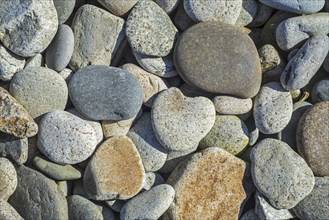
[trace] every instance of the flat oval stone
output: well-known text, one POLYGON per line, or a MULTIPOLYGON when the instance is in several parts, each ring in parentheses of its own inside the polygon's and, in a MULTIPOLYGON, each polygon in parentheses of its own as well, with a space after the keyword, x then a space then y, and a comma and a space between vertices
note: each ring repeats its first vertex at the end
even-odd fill
POLYGON ((110 65, 111 60, 115 51, 116 45, 122 42, 124 35, 123 27, 124 23, 123 19, 115 16, 107 11, 95 6, 89 4, 85 4, 79 8, 75 15, 74 19, 71 26, 74 36, 74 49, 70 64, 72 70, 76 71, 80 68, 90 65, 110 65))
POLYGON ((9 202, 24 219, 59 219, 68 220, 68 209, 66 199, 65 197, 59 189, 55 181, 48 178, 36 171, 25 166, 21 166, 17 168, 18 182, 18 186, 14 194, 10 197, 9 202))
POLYGON ((168 150, 161 145, 158 140, 152 128, 151 117, 151 112, 145 112, 130 129, 127 135, 132 141, 135 145, 142 159, 143 164, 146 172, 153 172, 159 170, 164 164, 166 162, 168 150))
POLYGON ((145 172, 141 158, 135 145, 130 139, 124 136, 117 136, 111 138, 104 142, 102 144, 97 150, 89 162, 84 174, 84 185, 88 195, 97 200, 126 199, 134 197, 142 188, 144 184, 145 172))
POLYGON ((155 100, 151 111, 152 123, 155 134, 161 144, 169 150, 180 151, 186 151, 197 147, 200 140, 209 132, 215 121, 215 109, 211 101, 204 97, 189 98, 184 96, 179 89, 173 87, 160 93, 155 100))
POLYGON ((241 204, 246 197, 242 182, 246 167, 244 162, 222 149, 213 147, 194 154, 190 158, 179 164, 169 177, 166 183, 174 187, 175 195, 174 201, 166 213, 168 219, 218 219, 219 217, 225 219, 237 219, 239 214, 241 204))
POLYGON ((304 87, 309 83, 311 79, 317 72, 320 68, 325 58, 329 51, 329 37, 325 35, 315 36, 310 38, 300 49, 297 53, 288 63, 284 71, 282 72, 280 80, 283 87, 289 91, 294 90, 300 89, 304 87))
POLYGON ((19 56, 30 57, 45 50, 56 33, 58 24, 58 19, 56 10, 53 1, 47 0, 42 1, 36 0, 31 0, 22 2, 19 0, 5 0, 0 2, 0 40, 4 45, 6 47, 19 56))
POLYGON ((162 215, 170 206, 174 199, 175 192, 172 186, 166 184, 162 184, 154 187, 149 190, 138 195, 132 199, 127 202, 123 207, 120 212, 120 219, 124 220, 133 219, 159 219, 162 215))
POLYGON ((310 108, 304 113, 299 122, 297 129, 296 140, 297 138, 297 149, 300 154, 306 161, 316 176, 329 176, 329 167, 328 163, 329 157, 329 128, 328 124, 329 118, 329 101, 325 101, 316 104, 310 108))
POLYGON ((54 4, 55 7, 57 12, 58 18, 58 20, 59 24, 63 24, 69 18, 73 11, 76 4, 76 0, 69 0, 65 1, 61 0, 53 0, 54 4))
POLYGON ((154 2, 150 0, 141 0, 136 4, 131 12, 128 17, 126 23, 126 35, 132 49, 137 52, 142 54, 154 56, 164 56, 168 55, 173 47, 176 36, 178 31, 170 19, 170 18, 163 9, 154 2))
POLYGON ((59 109, 60 110, 64 110, 67 102, 68 96, 68 90, 67 85, 64 79, 56 72, 50 69, 42 67, 30 67, 32 68, 27 68, 17 73, 12 80, 10 86, 10 92, 17 100, 21 104, 22 104, 33 118, 37 118, 51 111, 59 109))
POLYGON ((243 114, 249 112, 252 108, 253 103, 251 99, 242 99, 237 97, 231 96, 217 96, 213 98, 213 102, 217 113, 221 114, 225 114, 234 115, 243 114))
POLYGON ((290 121, 293 109, 293 105, 292 98, 289 92, 283 89, 280 83, 276 82, 271 82, 263 85, 259 93, 256 97, 254 101, 254 108, 253 113, 256 125, 260 132, 267 134, 272 134, 277 133, 284 129, 290 121))
POLYGON ((248 145, 249 141, 249 133, 248 129, 243 121, 241 121, 238 117, 231 115, 216 115, 216 119, 214 125, 208 134, 200 141, 199 146, 202 150, 209 147, 219 147, 225 150, 234 155, 238 154, 240 152, 248 145))
POLYGON ((4 47, 4 46, 0 44, 0 80, 6 81, 10 81, 14 75, 16 73, 20 71, 24 68, 25 64, 25 59, 16 55, 9 50, 4 47))
POLYGON ((40 129, 38 135, 38 149, 52 161, 61 164, 75 164, 86 160, 94 151, 98 142, 95 131, 91 125, 86 121, 68 112, 57 110, 44 115, 39 125, 40 129))
POLYGON ((137 114, 141 107, 143 99, 143 90, 137 78, 131 73, 125 70, 119 68, 95 65, 96 66, 89 66, 81 69, 74 74, 71 79, 69 85, 69 93, 72 102, 78 111, 88 118, 95 120, 123 120, 131 118, 137 114))
POLYGON ((12 206, 7 202, 0 198, 0 219, 7 220, 13 220, 11 219, 20 220, 24 220, 12 206))
POLYGON ((63 25, 59 25, 57 32, 54 38, 51 43, 48 47, 46 51, 46 55, 45 58, 48 69, 49 68, 53 69, 58 72, 62 71, 69 63, 72 55, 73 54, 74 44, 74 36, 72 30, 69 26, 62 24, 63 25))
POLYGON ((123 16, 127 14, 134 6, 139 0, 130 0, 126 1, 118 0, 97 0, 100 4, 104 6, 104 7, 115 15, 119 16, 123 16))
POLYGON ((237 0, 233 1, 227 0, 209 0, 205 1, 195 0, 184 0, 184 8, 186 12, 193 20, 198 22, 213 21, 218 21, 230 24, 235 24, 239 16, 242 6, 242 0, 237 0))
POLYGON ((214 93, 221 93, 238 96, 242 98, 250 98, 256 95, 260 87, 261 81, 261 69, 257 50, 252 40, 241 30, 237 27, 219 22, 202 22, 193 26, 183 33, 177 43, 175 49, 174 58, 176 69, 185 82, 206 91, 214 93))
POLYGON ((329 32, 329 13, 318 13, 310 15, 301 16, 289 18, 283 21, 277 26, 276 31, 276 39, 277 43, 282 50, 291 50, 298 47, 301 47, 306 40, 311 37, 319 35, 327 35, 329 32))
POLYGON ((312 191, 314 184, 314 176, 311 170, 303 159, 284 142, 274 139, 267 138, 261 141, 255 146, 251 152, 252 172, 253 181, 258 190, 268 199, 272 206, 278 209, 290 209, 294 207, 312 191), (267 173, 263 173, 265 169, 267 173))
POLYGON ((12 194, 13 194, 16 189, 17 185, 17 174, 14 166, 8 159, 0 157, 0 180, 1 178, 0 187, 0 199, 2 199, 5 201, 7 201, 12 194))
POLYGON ((325 79, 319 81, 313 86, 312 93, 312 99, 313 103, 315 103, 325 101, 329 101, 329 78, 325 78, 325 79))
POLYGON ((286 11, 298 14, 311 14, 320 11, 323 7, 325 3, 325 0, 310 1, 306 0, 293 1, 289 0, 261 0, 259 1, 266 5, 270 7, 281 10, 282 11, 286 11))

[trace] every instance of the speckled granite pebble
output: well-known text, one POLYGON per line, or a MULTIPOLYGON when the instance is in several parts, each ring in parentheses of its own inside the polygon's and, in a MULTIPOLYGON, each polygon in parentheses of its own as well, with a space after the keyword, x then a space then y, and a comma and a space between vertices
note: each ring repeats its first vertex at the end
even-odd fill
POLYGON ((4 47, 4 46, 0 44, 0 80, 6 81, 10 81, 14 75, 16 73, 23 69, 25 65, 25 59, 16 55, 9 50, 4 47))
POLYGON ((7 202, 0 198, 0 219, 5 220, 24 220, 12 206, 7 202))
POLYGON ((252 108, 253 104, 251 99, 242 99, 237 97, 231 96, 226 96, 222 95, 224 96, 216 96, 213 100, 214 105, 217 113, 221 114, 225 114, 234 115, 243 114, 249 112, 252 108))
POLYGON ((240 13, 237 20, 235 24, 237 26, 246 26, 251 23, 255 16, 256 16, 257 10, 258 5, 256 0, 242 0, 242 5, 240 13))
POLYGON ((0 180, 1 178, 0 185, 0 199, 2 199, 5 201, 7 201, 12 194, 13 194, 16 189, 17 185, 17 174, 14 166, 8 159, 0 157, 0 180))
POLYGON ((127 12, 129 12, 139 0, 124 0, 126 1, 118 0, 97 0, 97 1, 112 13, 115 15, 119 16, 123 16, 127 14, 127 12))

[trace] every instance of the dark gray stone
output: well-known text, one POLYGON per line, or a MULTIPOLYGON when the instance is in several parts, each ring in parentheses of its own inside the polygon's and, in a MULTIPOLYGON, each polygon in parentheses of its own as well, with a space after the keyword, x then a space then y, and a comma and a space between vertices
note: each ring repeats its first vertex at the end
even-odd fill
POLYGON ((76 3, 76 0, 53 0, 57 12, 59 24, 63 24, 70 16, 72 13, 76 3))
POLYGON ((123 120, 131 118, 137 114, 141 107, 143 99, 143 90, 137 78, 131 73, 122 69, 105 66, 95 65, 83 68, 76 72, 72 77, 69 84, 69 92, 72 102, 78 111, 88 118, 95 120, 123 120))
POLYGON ((261 81, 261 67, 257 50, 252 40, 240 29, 234 26, 218 22, 202 22, 193 26, 182 34, 176 45, 174 56, 175 65, 178 72, 184 81, 194 86, 209 92, 218 93, 223 93, 231 95, 235 95, 244 98, 250 98, 256 95, 260 87, 261 81))
POLYGON ((312 93, 312 101, 315 103, 325 101, 329 101, 329 78, 326 78, 316 83, 313 88, 312 93))
POLYGON ((265 24, 268 19, 269 19, 272 14, 273 10, 273 8, 267 6, 258 1, 256 1, 257 3, 257 10, 256 14, 253 19, 252 22, 248 25, 251 27, 260 27, 265 24))
POLYGON ((3 156, 10 155, 11 158, 16 162, 20 164, 24 163, 27 161, 28 153, 28 139, 26 138, 18 138, 11 135, 0 132, 0 157, 3 156))

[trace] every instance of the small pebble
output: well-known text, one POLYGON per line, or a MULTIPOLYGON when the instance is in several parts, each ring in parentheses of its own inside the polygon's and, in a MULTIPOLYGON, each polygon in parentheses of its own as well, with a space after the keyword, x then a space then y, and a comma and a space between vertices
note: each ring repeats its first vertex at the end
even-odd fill
POLYGON ((25 68, 32 67, 44 67, 45 65, 45 63, 43 55, 39 53, 32 57, 26 60, 25 68))
POLYGON ((10 81, 14 75, 16 73, 20 71, 24 68, 25 64, 25 59, 16 55, 9 50, 4 47, 4 46, 0 44, 0 80, 6 81, 10 81))
POLYGON ((17 185, 17 174, 14 166, 8 159, 0 157, 0 180, 1 178, 0 187, 0 199, 7 201, 11 195, 15 192, 17 185))
POLYGON ((327 78, 322 80, 321 80, 316 83, 313 87, 312 92, 312 99, 313 103, 316 103, 325 101, 329 101, 329 78, 327 78))
POLYGON ((16 163, 21 164, 25 163, 27 161, 28 153, 28 138, 18 138, 14 136, 1 132, 0 133, 0 152, 5 150, 5 153, 0 153, 0 157, 3 156, 5 157, 8 154, 16 163))
POLYGON ((121 17, 127 14, 134 6, 139 0, 131 0, 127 1, 117 0, 97 0, 98 2, 113 14, 121 17))
POLYGON ((217 112, 217 113, 222 114, 236 115, 243 114, 249 112, 252 108, 253 103, 251 99, 242 99, 237 97, 231 96, 216 96, 213 100, 214 105, 217 112))
POLYGON ((109 138, 115 136, 124 136, 127 134, 131 127, 133 123, 139 115, 139 112, 136 116, 129 119, 117 121, 110 121, 106 120, 101 122, 103 131, 105 138, 109 138))
POLYGON ((178 7, 177 11, 173 20, 175 24, 175 25, 179 30, 184 31, 188 29, 190 27, 195 24, 195 21, 192 20, 185 11, 184 6, 184 1, 179 1, 178 7))
MULTIPOLYGON (((280 56, 276 49, 272 45, 268 44, 266 44, 264 45, 258 49, 259 56, 260 56, 262 72, 264 74, 267 72, 272 70, 278 67, 282 61, 280 56)), ((279 74, 281 74, 282 70, 281 71, 279 74)))

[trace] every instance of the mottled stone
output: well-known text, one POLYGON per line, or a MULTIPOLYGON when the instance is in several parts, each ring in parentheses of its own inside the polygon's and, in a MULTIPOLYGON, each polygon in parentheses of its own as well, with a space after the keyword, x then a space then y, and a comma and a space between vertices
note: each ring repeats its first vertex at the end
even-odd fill
POLYGON ((139 0, 101 0, 97 0, 98 2, 115 15, 119 16, 123 16, 127 14, 134 6, 139 0))
POLYGON ((25 59, 16 55, 4 47, 4 46, 0 44, 0 80, 6 81, 10 81, 14 75, 16 73, 20 71, 24 68, 25 64, 25 59))
POLYGON ((226 96, 222 95, 224 96, 216 96, 213 100, 214 105, 217 112, 217 113, 221 114, 225 114, 234 115, 243 114, 249 112, 252 108, 252 104, 253 104, 251 99, 242 99, 237 97, 231 96, 226 96))
POLYGON ((98 143, 95 131, 91 125, 86 121, 68 112, 57 110, 44 115, 39 125, 40 129, 38 136, 38 149, 48 158, 55 163, 64 164, 75 164, 86 160, 94 151, 98 143))
POLYGON ((21 2, 20 0, 4 0, 0 2, 0 40, 4 45, 6 47, 19 56, 30 57, 45 50, 56 33, 58 24, 58 19, 56 10, 53 1, 49 0, 45 0, 41 1, 37 0, 33 0, 21 2))
POLYGON ((155 0, 155 1, 165 12, 169 14, 178 6, 179 0, 155 0))
POLYGON ((47 113, 54 110, 64 110, 67 102, 68 96, 68 90, 67 85, 65 81, 58 73, 53 70, 47 68, 41 67, 30 67, 32 68, 27 68, 15 74, 15 75, 11 82, 10 87, 10 93, 16 98, 18 102, 24 106, 29 113, 34 119, 47 113))
POLYGON ((7 202, 0 198, 0 219, 5 220, 24 220, 12 206, 7 202))
POLYGON ((124 35, 123 27, 124 23, 123 19, 113 15, 107 11, 92 5, 86 4, 79 8, 75 15, 72 25, 72 28, 74 36, 74 51, 70 63, 70 67, 74 70, 90 65, 109 65, 113 56, 116 45, 122 42, 124 35))
POLYGON ((151 113, 152 113, 152 123, 155 134, 161 144, 169 150, 180 151, 188 150, 196 147, 201 139, 209 132, 215 121, 215 110, 214 106, 210 100, 204 97, 189 98, 184 96, 178 88, 171 88, 164 91, 158 95, 154 102, 151 113))
POLYGON ((237 219, 239 214, 241 202, 247 197, 243 187, 242 182, 245 170, 245 165, 243 161, 233 156, 229 153, 219 148, 209 148, 193 155, 178 166, 172 173, 167 180, 167 184, 172 185, 175 191, 175 197, 174 201, 166 213, 168 219, 237 219))
POLYGON ((295 90, 300 89, 307 85, 312 77, 313 77, 320 68, 325 58, 329 51, 329 37, 325 35, 312 37, 302 46, 298 52, 288 63, 284 71, 282 72, 280 80, 284 88, 288 90, 295 90))
POLYGON ((25 166, 21 166, 17 168, 18 181, 18 185, 16 190, 12 196, 10 197, 9 202, 25 220, 57 219, 66 220, 68 219, 68 211, 66 199, 65 197, 58 188, 56 182, 46 177, 38 172, 25 166))
POLYGON ((176 69, 185 82, 206 91, 214 93, 222 93, 230 95, 234 95, 243 98, 250 98, 256 95, 260 87, 261 81, 261 68, 258 55, 257 50, 253 42, 240 28, 230 25, 218 22, 202 22, 186 30, 181 36, 176 45, 174 57, 176 69), (203 39, 201 44, 198 40, 203 39))
POLYGON ((134 7, 128 17, 126 23, 126 35, 132 49, 137 52, 143 54, 153 56, 159 56, 163 57, 168 55, 173 47, 176 36, 178 33, 178 31, 164 10, 154 2, 150 0, 140 0, 134 7))
POLYGON ((76 4, 76 0, 53 0, 56 11, 57 11, 58 19, 59 24, 63 24, 70 16, 71 15, 76 4))
POLYGON ((314 184, 314 176, 311 170, 303 159, 284 142, 274 139, 267 138, 259 142, 253 149, 251 153, 252 171, 253 182, 257 188, 269 201, 272 206, 278 209, 290 209, 294 207, 312 191, 314 184))
POLYGON ((270 7, 284 11, 300 14, 311 14, 320 11, 323 7, 325 3, 325 0, 318 0, 314 1, 304 0, 293 1, 289 0, 261 0, 259 1, 266 5, 270 7))
POLYGON ((124 220, 137 219, 159 219, 162 214, 169 208, 174 199, 175 192, 172 186, 165 184, 161 184, 163 185, 156 186, 149 190, 138 195, 132 199, 127 202, 123 207, 120 212, 120 219, 124 220))
POLYGON ((1 132, 0 133, 0 157, 5 157, 9 155, 16 163, 21 164, 25 163, 27 161, 28 153, 28 138, 18 138, 14 136, 1 132))
POLYGON ((284 129, 290 121, 293 109, 293 105, 292 98, 289 92, 283 89, 280 83, 276 82, 273 82, 263 85, 259 93, 256 97, 254 101, 254 106, 253 115, 255 120, 256 126, 260 132, 267 134, 272 134, 277 133, 284 129))
POLYGON ((214 125, 208 134, 200 141, 199 146, 202 150, 209 147, 219 147, 225 150, 234 155, 238 154, 240 152, 248 145, 249 141, 249 134, 248 129, 243 121, 241 121, 238 117, 231 115, 217 115, 214 125))
POLYGON ((246 26, 251 23, 256 15, 258 5, 256 0, 242 0, 242 5, 240 13, 237 20, 235 24, 237 26, 246 26))
POLYGON ((184 8, 186 12, 193 20, 197 22, 214 21, 218 21, 230 24, 234 24, 237 20, 239 16, 242 6, 242 0, 237 0, 233 1, 227 0, 209 0, 205 1, 195 0, 184 0, 184 8))
POLYGON ((103 143, 97 150, 90 161, 84 173, 84 185, 88 195, 97 200, 124 199, 129 199, 136 195, 143 187, 145 177, 145 173, 141 158, 134 143, 129 138, 122 136, 117 136, 109 139, 103 143))
POLYGON ((297 129, 296 140, 297 138, 297 149, 300 154, 306 161, 316 176, 329 176, 329 167, 328 163, 329 157, 329 128, 328 124, 329 118, 329 101, 325 101, 316 104, 310 108, 304 113, 299 122, 297 129))
POLYGON ((7 201, 12 194, 13 194, 16 189, 17 185, 17 174, 14 166, 8 159, 0 157, 0 180, 1 178, 0 185, 0 199, 2 199, 5 201, 7 201))
POLYGON ((275 68, 281 63, 281 59, 279 54, 273 45, 267 44, 264 45, 258 49, 259 57, 260 55, 261 63, 262 73, 264 73, 275 68))
POLYGON ((5 90, 0 88, 0 131, 20 138, 31 137, 37 134, 38 130, 38 127, 29 114, 22 105, 5 90))
POLYGON ((329 101, 329 78, 327 78, 322 80, 321 80, 316 83, 313 87, 312 92, 312 99, 313 103, 315 103, 325 101, 329 101))

